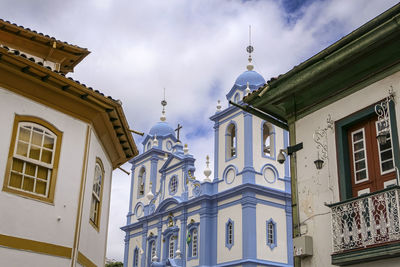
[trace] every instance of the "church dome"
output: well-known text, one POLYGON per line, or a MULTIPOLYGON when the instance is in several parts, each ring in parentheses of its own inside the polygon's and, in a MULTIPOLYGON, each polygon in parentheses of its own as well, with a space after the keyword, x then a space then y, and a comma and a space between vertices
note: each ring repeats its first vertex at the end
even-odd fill
POLYGON ((249 70, 244 72, 236 79, 235 84, 235 85, 240 86, 246 86, 248 81, 250 86, 259 86, 265 84, 265 80, 264 79, 260 74, 255 71, 251 70, 249 70))
POLYGON ((170 135, 168 134, 174 135, 174 130, 168 124, 168 123, 162 121, 160 122, 159 122, 151 128, 149 134, 153 136, 155 135, 158 136, 165 136, 170 135))

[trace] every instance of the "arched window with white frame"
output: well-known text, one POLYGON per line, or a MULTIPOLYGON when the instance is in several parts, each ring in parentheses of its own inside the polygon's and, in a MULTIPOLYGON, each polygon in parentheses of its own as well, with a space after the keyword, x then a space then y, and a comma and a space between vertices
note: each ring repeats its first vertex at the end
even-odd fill
POLYGON ((194 230, 193 228, 192 235, 192 249, 191 253, 192 257, 197 257, 198 253, 198 231, 196 227, 194 230))
POLYGON ((234 244, 234 222, 230 219, 229 219, 226 224, 225 227, 226 227, 225 232, 225 246, 229 248, 227 249, 231 249, 234 244))
POLYGON ((228 160, 237 156, 237 129, 235 124, 234 123, 230 123, 227 128, 226 135, 226 156, 228 160))
POLYGON ((133 267, 139 267, 139 249, 136 247, 134 251, 133 263, 133 267))
POLYGON ((144 167, 142 167, 139 172, 138 176, 137 193, 138 198, 142 197, 144 196, 145 188, 145 183, 146 171, 144 167))
POLYGON ((269 123, 267 122, 263 122, 262 125, 262 155, 266 157, 274 158, 275 156, 275 134, 273 126, 269 123))
POLYGON ((95 171, 93 183, 92 194, 91 206, 90 213, 90 221, 93 226, 98 229, 99 228, 100 218, 101 204, 103 187, 104 179, 104 168, 102 163, 100 159, 98 157, 96 160, 95 167, 95 171))
POLYGON ((175 238, 172 234, 172 236, 170 236, 168 244, 168 257, 173 259, 175 254, 175 238))
POLYGON ((4 191, 46 202, 52 203, 54 199, 55 187, 61 144, 62 132, 49 123, 36 117, 15 115, 14 125, 10 147, 9 157, 7 165, 3 188, 4 191))

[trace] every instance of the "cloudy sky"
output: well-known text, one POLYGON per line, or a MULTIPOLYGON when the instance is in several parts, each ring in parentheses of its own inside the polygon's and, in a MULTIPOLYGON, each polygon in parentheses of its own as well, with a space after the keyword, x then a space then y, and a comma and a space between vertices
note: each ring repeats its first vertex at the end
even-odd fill
MULTIPOLYGON (((34 0, 2 0, 0 18, 91 50, 91 54, 76 67, 72 77, 123 102, 123 106, 131 128, 146 132, 159 120, 163 88, 166 87, 167 109, 167 121, 174 127, 179 123, 183 125, 182 140, 189 145, 190 152, 196 157, 197 177, 201 179, 206 155, 213 157, 213 126, 208 118, 214 113, 217 100, 222 100, 223 108, 227 106, 225 95, 229 91, 238 75, 244 71, 247 63, 248 27, 252 24, 252 43, 255 49, 253 56, 255 68, 266 80, 283 73, 300 63, 397 3, 393 0, 269 0, 262 1, 206 0, 165 0, 151 1, 123 0, 34 0)), ((123 232, 118 228, 125 224, 128 207, 130 177, 118 170, 114 171, 107 257, 123 260, 123 232)), ((141 138, 134 136, 141 150, 141 138)), ((125 164, 124 169, 130 169, 130 164, 125 164)))

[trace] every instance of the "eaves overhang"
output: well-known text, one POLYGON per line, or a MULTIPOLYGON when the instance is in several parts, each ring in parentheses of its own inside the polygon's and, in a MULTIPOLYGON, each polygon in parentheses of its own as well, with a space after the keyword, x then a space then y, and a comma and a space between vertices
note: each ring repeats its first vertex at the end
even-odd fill
POLYGON ((20 50, 48 61, 55 62, 60 64, 60 72, 64 73, 73 72, 75 66, 85 58, 90 52, 88 49, 84 48, 61 41, 54 38, 16 24, 12 24, 11 22, 0 19, 0 44, 9 46, 15 49, 20 50))
POLYGON ((16 50, 12 50, 0 45, 0 85, 9 90, 67 114, 71 116, 86 122, 92 125, 105 149, 110 159, 114 169, 126 162, 138 154, 137 147, 129 130, 129 126, 122 108, 120 101, 105 96, 101 93, 62 74, 43 66, 16 50))
POLYGON ((311 58, 284 74, 267 82, 267 85, 253 92, 244 98, 245 103, 266 113, 271 113, 286 120, 296 120, 328 104, 354 92, 391 73, 400 69, 400 3, 359 28, 311 58))

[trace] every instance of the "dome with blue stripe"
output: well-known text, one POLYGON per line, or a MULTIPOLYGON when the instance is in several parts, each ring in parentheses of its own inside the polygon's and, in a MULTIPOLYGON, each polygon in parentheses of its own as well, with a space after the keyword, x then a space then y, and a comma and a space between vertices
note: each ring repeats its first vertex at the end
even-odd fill
POLYGON ((170 135, 170 134, 174 136, 174 132, 173 128, 167 123, 162 121, 154 125, 150 130, 149 134, 153 136, 156 135, 157 137, 162 136, 166 136, 170 135))
POLYGON ((236 79, 235 84, 235 85, 240 86, 246 86, 247 84, 248 81, 249 83, 249 85, 253 87, 254 86, 260 86, 264 84, 265 84, 265 80, 260 74, 255 71, 251 70, 249 70, 244 72, 236 79))

